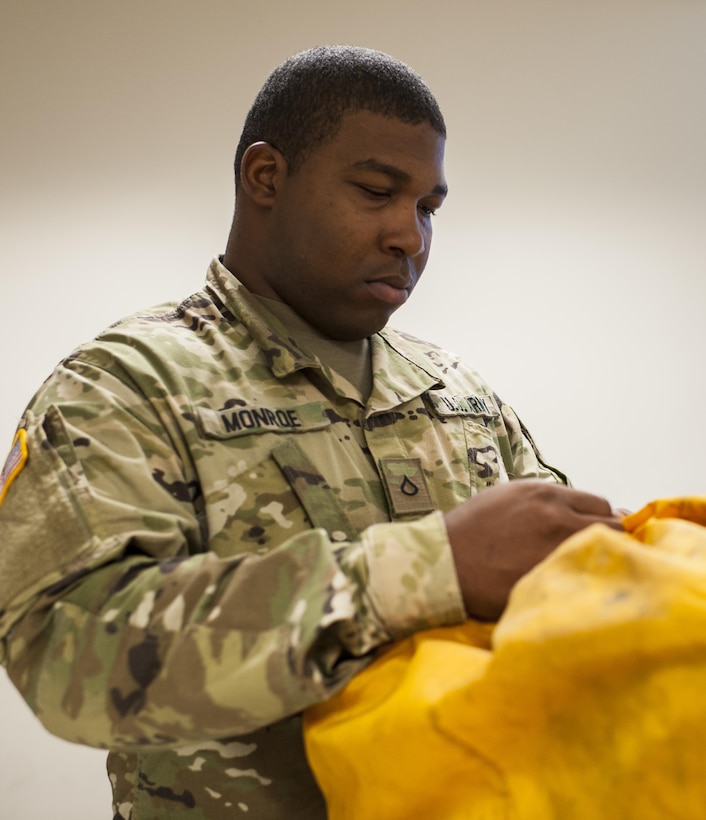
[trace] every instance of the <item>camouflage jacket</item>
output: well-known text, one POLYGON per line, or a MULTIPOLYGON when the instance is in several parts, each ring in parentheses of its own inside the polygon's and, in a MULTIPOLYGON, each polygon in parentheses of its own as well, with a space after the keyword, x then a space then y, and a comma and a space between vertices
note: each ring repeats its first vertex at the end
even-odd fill
POLYGON ((324 818, 325 807, 304 758, 298 713, 341 688, 368 661, 375 647, 420 629, 464 620, 464 612, 441 513, 493 483, 521 477, 564 478, 543 464, 517 418, 475 373, 444 351, 388 329, 371 338, 374 387, 365 407, 350 384, 302 348, 215 259, 203 290, 176 306, 166 306, 119 322, 61 363, 33 400, 24 417, 0 486, 0 657, 17 687, 46 727, 62 738, 107 749, 116 818, 226 818, 245 812, 256 818, 324 818))

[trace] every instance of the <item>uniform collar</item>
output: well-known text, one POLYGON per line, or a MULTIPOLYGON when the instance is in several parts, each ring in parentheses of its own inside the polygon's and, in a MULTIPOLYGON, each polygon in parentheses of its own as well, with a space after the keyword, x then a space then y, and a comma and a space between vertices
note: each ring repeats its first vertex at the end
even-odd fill
MULTIPOLYGON (((335 377, 317 358, 298 343, 288 332, 284 325, 225 268, 218 258, 213 258, 207 274, 207 287, 235 319, 242 322, 264 355, 274 376, 282 378, 307 368, 313 368, 322 372, 339 392, 344 392, 336 382, 335 377)), ((445 384, 433 367, 433 360, 428 361, 418 352, 419 342, 401 333, 386 329, 370 337, 373 372, 373 388, 368 404, 366 415, 388 411, 402 403, 414 399, 429 390, 443 388, 445 384)))
POLYGON ((213 258, 207 276, 207 288, 216 295, 231 315, 245 326, 255 342, 265 356, 275 377, 282 378, 309 367, 321 369, 321 363, 311 354, 300 346, 288 333, 285 327, 229 270, 224 267, 218 258, 213 258))
POLYGON ((442 389, 445 384, 430 362, 425 362, 416 348, 420 346, 419 341, 391 329, 386 328, 371 338, 374 386, 368 405, 369 413, 382 412, 415 398, 430 390, 442 389))

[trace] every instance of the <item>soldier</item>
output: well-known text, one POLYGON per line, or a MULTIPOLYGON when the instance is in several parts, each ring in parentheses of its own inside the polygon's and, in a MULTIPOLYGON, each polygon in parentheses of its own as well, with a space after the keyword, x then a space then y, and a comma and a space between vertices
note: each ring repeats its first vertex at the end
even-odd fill
POLYGON ((564 476, 544 463, 517 417, 473 370, 433 345, 385 328, 392 313, 408 299, 428 261, 433 217, 446 196, 443 117, 429 89, 409 67, 384 54, 354 47, 324 47, 293 56, 271 73, 248 114, 236 155, 236 209, 225 253, 211 263, 204 288, 178 305, 140 313, 113 326, 65 359, 29 404, 0 481, 0 656, 16 686, 48 730, 69 740, 107 749, 116 819, 168 818, 325 818, 325 805, 304 757, 298 714, 308 706, 333 694, 368 663, 376 647, 428 627, 499 617, 513 583, 570 534, 596 521, 621 526, 606 500, 567 487, 564 476))

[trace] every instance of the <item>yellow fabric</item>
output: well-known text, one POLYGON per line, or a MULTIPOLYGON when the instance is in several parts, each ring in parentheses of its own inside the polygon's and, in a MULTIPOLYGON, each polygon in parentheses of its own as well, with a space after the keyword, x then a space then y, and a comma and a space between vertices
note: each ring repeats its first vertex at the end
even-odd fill
POLYGON ((391 647, 332 699, 306 712, 305 737, 310 763, 328 802, 330 820, 570 820, 706 818, 706 497, 656 501, 624 520, 625 534, 597 524, 572 537, 516 586, 507 609, 496 627, 474 623, 420 633, 391 647))

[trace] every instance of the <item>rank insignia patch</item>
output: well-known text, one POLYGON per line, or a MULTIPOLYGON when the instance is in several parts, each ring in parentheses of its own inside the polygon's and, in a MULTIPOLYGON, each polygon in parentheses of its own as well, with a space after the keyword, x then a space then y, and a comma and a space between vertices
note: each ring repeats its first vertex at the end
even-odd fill
POLYGON ((381 475, 393 518, 406 515, 421 515, 432 512, 435 508, 422 468, 421 461, 416 458, 382 458, 380 462, 381 475))
POLYGON ((2 503, 12 483, 16 477, 21 471, 27 461, 28 455, 26 443, 26 431, 23 429, 19 429, 13 442, 10 452, 0 475, 0 504, 2 503))

